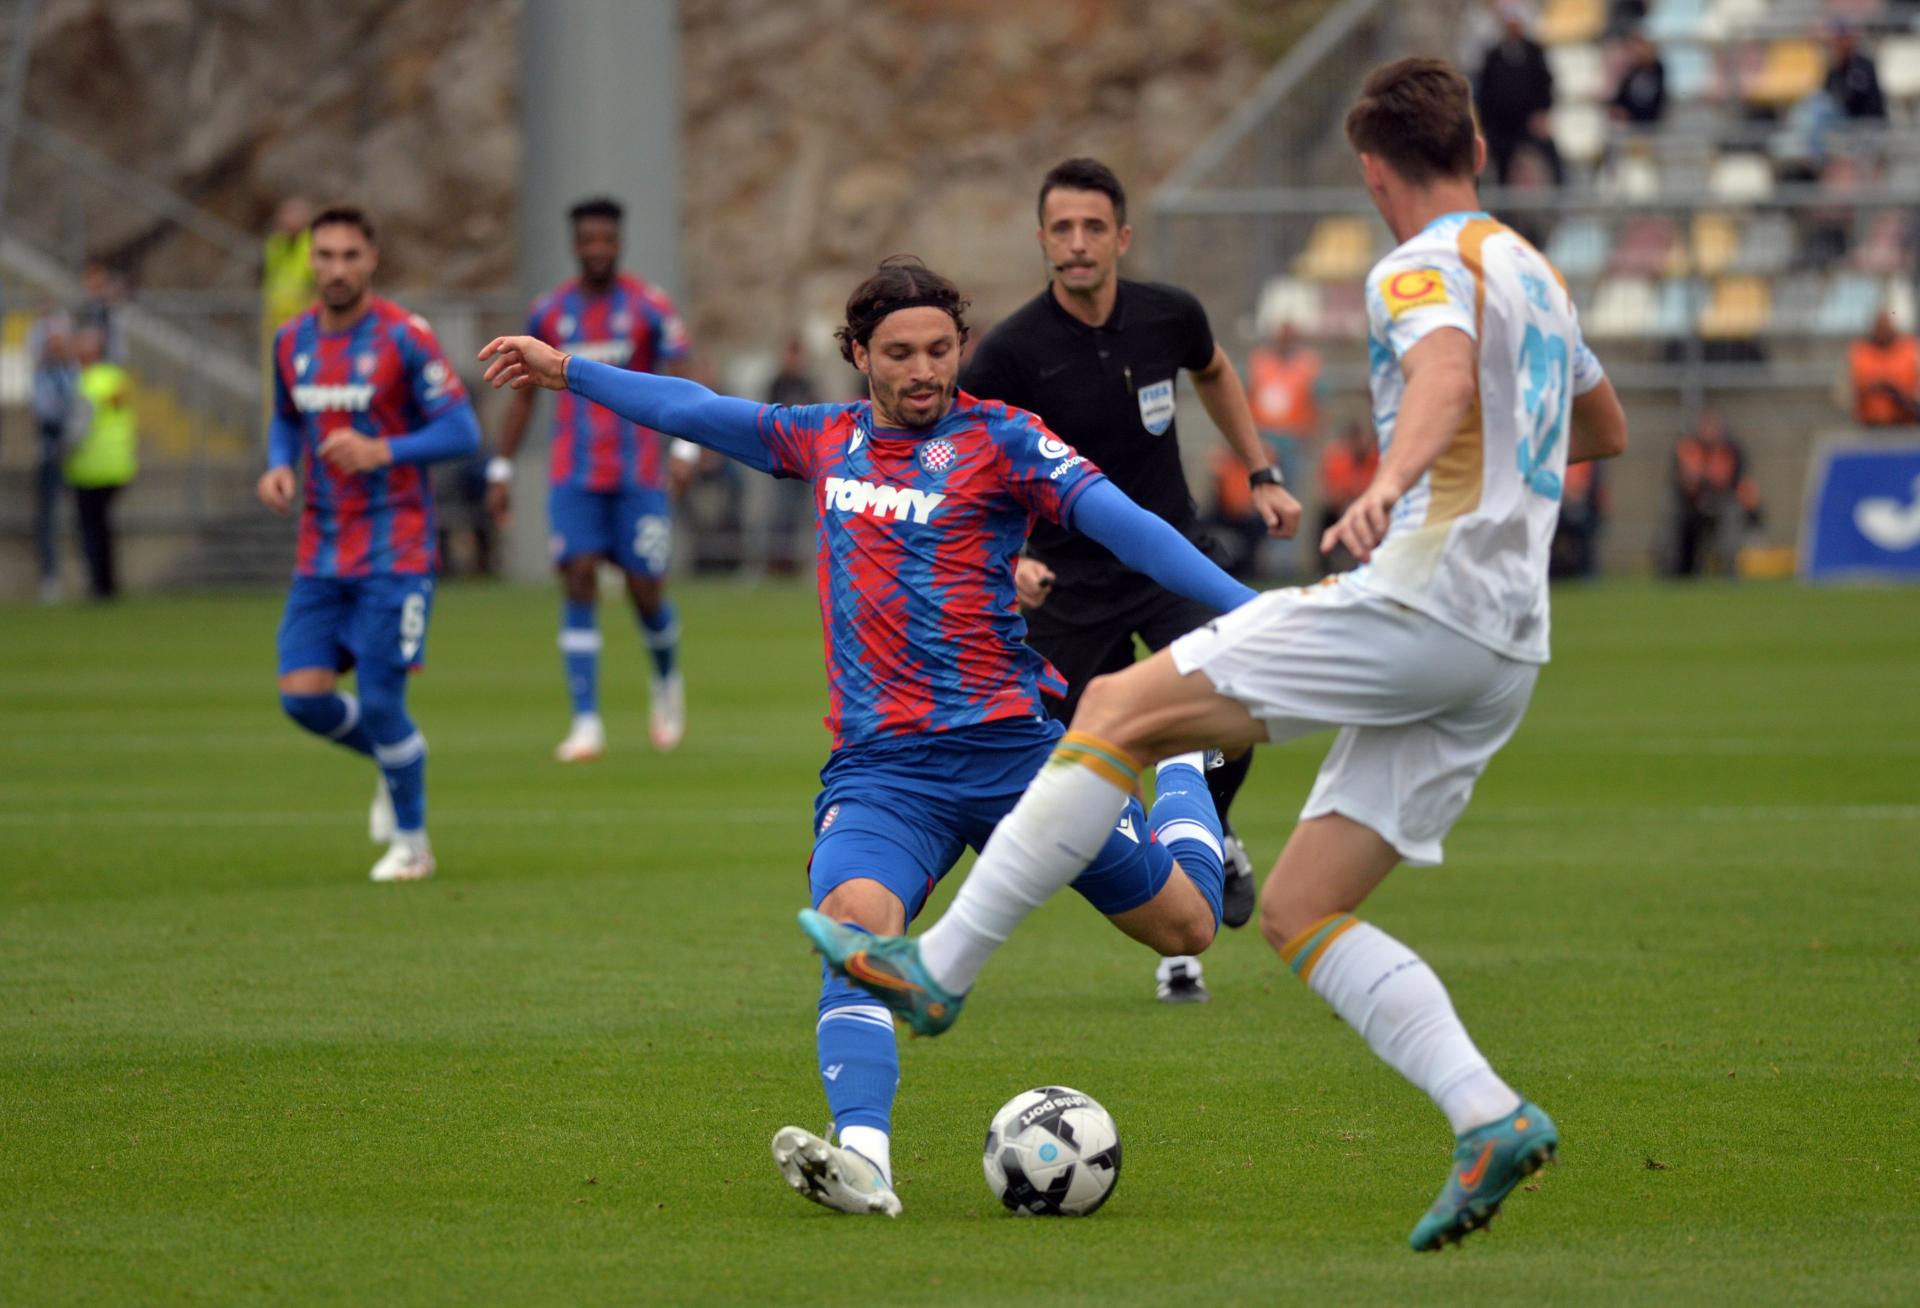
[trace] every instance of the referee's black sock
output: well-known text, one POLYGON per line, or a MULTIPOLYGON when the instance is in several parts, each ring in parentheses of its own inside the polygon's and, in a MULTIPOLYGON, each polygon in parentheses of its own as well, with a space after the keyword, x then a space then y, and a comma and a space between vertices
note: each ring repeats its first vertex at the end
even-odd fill
POLYGON ((1236 759, 1229 759, 1223 765, 1205 773, 1209 791, 1223 826, 1231 831, 1228 821, 1228 811, 1233 800, 1250 771, 1254 751, 1249 749, 1236 759))

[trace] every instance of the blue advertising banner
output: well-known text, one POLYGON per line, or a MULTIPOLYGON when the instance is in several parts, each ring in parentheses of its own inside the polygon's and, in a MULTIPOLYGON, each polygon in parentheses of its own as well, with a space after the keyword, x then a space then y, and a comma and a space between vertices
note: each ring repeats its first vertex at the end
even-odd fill
POLYGON ((1816 450, 1810 474, 1807 516, 1801 539, 1801 574, 1811 580, 1878 579, 1920 581, 1920 444, 1830 445, 1816 450))

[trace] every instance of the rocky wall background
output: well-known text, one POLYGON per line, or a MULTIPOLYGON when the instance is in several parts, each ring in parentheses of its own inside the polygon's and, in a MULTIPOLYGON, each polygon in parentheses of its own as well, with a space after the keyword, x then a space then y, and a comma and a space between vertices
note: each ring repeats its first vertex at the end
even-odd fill
MULTIPOLYGON (((1122 173, 1143 217, 1148 193, 1326 7, 1325 0, 1039 0, 682 0, 686 306, 699 339, 718 349, 769 350, 792 324, 831 322, 852 282, 883 254, 912 250, 960 278, 990 319, 1034 292, 1043 279, 1033 240, 1033 190, 1047 166, 1070 153, 1096 153, 1122 173)), ((248 231, 262 231, 282 194, 364 197, 381 222, 388 288, 513 289, 515 275, 519 0, 43 0, 26 100, 29 112, 248 231)), ((12 207, 23 229, 51 240, 79 207, 87 245, 151 288, 244 285, 247 274, 204 244, 122 206, 63 195, 30 149, 19 160, 12 207)))

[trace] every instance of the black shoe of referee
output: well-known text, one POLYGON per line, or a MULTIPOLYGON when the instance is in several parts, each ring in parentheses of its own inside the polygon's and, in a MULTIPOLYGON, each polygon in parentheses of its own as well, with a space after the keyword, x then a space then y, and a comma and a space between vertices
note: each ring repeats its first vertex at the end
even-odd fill
POLYGON ((1250 921, 1255 907, 1256 893, 1252 864, 1245 845, 1231 829, 1223 825, 1224 877, 1222 903, 1222 921, 1228 928, 1241 928, 1250 921))

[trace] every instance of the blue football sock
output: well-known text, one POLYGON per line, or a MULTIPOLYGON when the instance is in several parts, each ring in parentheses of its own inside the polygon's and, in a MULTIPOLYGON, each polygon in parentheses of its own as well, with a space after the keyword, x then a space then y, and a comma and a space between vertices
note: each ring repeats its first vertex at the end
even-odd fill
POLYGON ((1182 755, 1161 763, 1156 774, 1156 798, 1148 818, 1150 828, 1211 905, 1217 926, 1222 914, 1224 863, 1221 824, 1200 765, 1202 755, 1182 755))
POLYGON ((559 637, 568 688, 575 716, 597 714, 597 668, 602 641, 597 625, 596 608, 594 602, 580 603, 567 600, 563 604, 562 624, 559 637))
POLYGON ((663 601, 653 614, 639 613, 639 619, 643 638, 649 650, 658 677, 663 679, 672 675, 676 666, 679 631, 676 608, 669 602, 663 601))
POLYGON ((890 1013, 870 996, 823 968, 823 982, 816 1035, 820 1075, 837 1131, 845 1131, 849 1127, 866 1127, 890 1134, 891 1109, 900 1078, 898 1049, 890 1013))
POLYGON ((365 665, 358 671, 365 727, 374 743, 372 752, 386 780, 394 810, 397 831, 417 834, 425 829, 425 774, 426 742, 405 708, 406 670, 398 667, 365 665))
POLYGON ((282 693, 281 700, 284 710, 291 719, 309 731, 361 754, 371 756, 375 745, 365 729, 358 698, 345 692, 327 692, 322 694, 300 695, 282 693))

